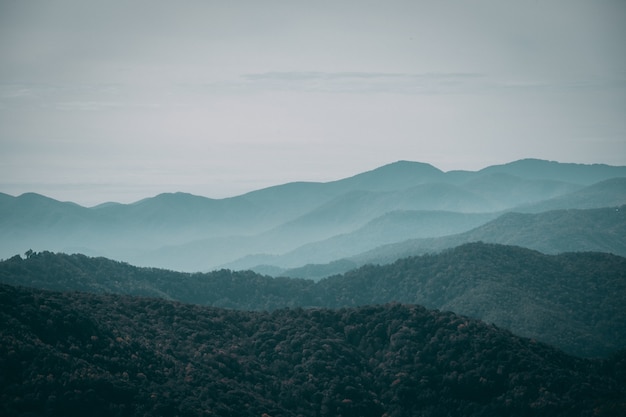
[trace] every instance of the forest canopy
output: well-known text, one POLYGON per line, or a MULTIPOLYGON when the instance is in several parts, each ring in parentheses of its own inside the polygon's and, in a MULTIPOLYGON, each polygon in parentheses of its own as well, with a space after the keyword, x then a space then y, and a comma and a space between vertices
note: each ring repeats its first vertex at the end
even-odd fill
POLYGON ((287 307, 316 307, 337 308, 396 302, 414 304, 464 314, 509 329, 515 333, 546 342, 578 356, 593 357, 606 356, 626 347, 626 262, 626 258, 603 253, 572 253, 549 255, 518 247, 480 243, 471 243, 436 254, 401 259, 392 264, 379 266, 370 265, 316 282, 301 279, 273 278, 248 271, 221 270, 208 273, 184 273, 152 268, 141 268, 102 258, 44 252, 32 254, 26 259, 17 256, 0 263, 0 282, 53 290, 127 294, 155 297, 208 306, 247 310, 272 310, 287 307))
POLYGON ((503 415, 516 416, 623 415, 626 374, 626 355, 621 354, 602 361, 576 358, 534 340, 519 337, 503 329, 448 312, 440 312, 413 305, 392 304, 336 309, 279 309, 272 312, 248 312, 185 304, 160 299, 113 295, 51 292, 0 285, 0 414, 7 416, 47 415, 142 416, 380 416, 503 415))

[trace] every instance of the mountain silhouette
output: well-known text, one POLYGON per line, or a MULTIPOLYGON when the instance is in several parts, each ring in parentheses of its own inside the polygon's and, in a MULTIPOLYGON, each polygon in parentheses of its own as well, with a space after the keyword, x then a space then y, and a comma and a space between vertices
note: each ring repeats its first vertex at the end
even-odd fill
POLYGON ((183 193, 166 193, 130 204, 108 203, 89 208, 30 193, 15 197, 3 193, 0 197, 0 257, 6 258, 28 250, 43 251, 81 252, 144 265, 189 271, 206 271, 226 265, 249 265, 252 258, 271 265, 271 260, 283 258, 284 262, 275 266, 292 268, 356 255, 360 251, 372 249, 377 245, 398 243, 411 238, 438 238, 445 234, 463 232, 480 225, 470 222, 452 229, 440 217, 409 236, 406 230, 390 225, 389 230, 374 234, 375 221, 400 212, 435 211, 455 213, 457 219, 466 214, 475 214, 486 222, 503 213, 513 211, 538 213, 547 210, 619 206, 626 203, 626 167, 599 165, 565 164, 538 160, 522 160, 477 171, 442 171, 426 163, 399 161, 351 177, 325 183, 299 182, 274 186, 225 199, 214 199, 183 193), (369 239, 370 243, 354 245, 354 239, 369 239), (308 249, 311 256, 301 256, 308 249), (390 230, 399 231, 394 237, 390 230))
POLYGON ((249 269, 267 271, 273 275, 317 279, 344 272, 366 264, 387 264, 404 257, 436 252, 471 242, 485 242, 519 246, 537 250, 547 254, 588 251, 603 252, 626 256, 626 206, 583 210, 574 209, 559 210, 537 213, 506 213, 471 230, 465 232, 442 237, 409 239, 402 242, 383 245, 356 255, 337 259, 327 264, 311 264, 298 267, 280 267, 280 256, 270 259, 256 258, 267 265, 248 266, 249 269))

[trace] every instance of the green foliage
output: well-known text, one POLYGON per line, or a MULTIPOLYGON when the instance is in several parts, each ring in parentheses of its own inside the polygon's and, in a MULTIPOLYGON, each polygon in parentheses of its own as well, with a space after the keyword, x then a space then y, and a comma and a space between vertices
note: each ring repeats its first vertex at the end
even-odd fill
POLYGON ((618 415, 625 412, 624 353, 605 361, 581 360, 529 339, 520 338, 507 331, 452 313, 441 313, 410 305, 392 304, 339 309, 281 309, 270 312, 244 312, 177 303, 160 299, 78 293, 58 293, 0 285, 0 414, 4 416, 49 415, 141 416, 148 415, 177 416, 445 416, 450 415, 565 416, 618 415))
POLYGON ((437 254, 402 259, 390 265, 378 266, 369 265, 348 273, 316 282, 305 280, 262 276, 249 271, 236 272, 228 270, 190 274, 150 268, 139 268, 101 258, 45 252, 34 254, 27 260, 15 257, 0 263, 0 282, 62 291, 76 290, 100 293, 116 293, 156 297, 203 305, 246 310, 272 310, 285 307, 325 307, 334 308, 393 302, 411 303, 471 316, 509 329, 518 334, 543 341, 580 356, 591 357, 606 356, 626 347, 626 258, 601 253, 571 253, 559 255, 546 255, 522 248, 489 244, 473 243, 437 254))

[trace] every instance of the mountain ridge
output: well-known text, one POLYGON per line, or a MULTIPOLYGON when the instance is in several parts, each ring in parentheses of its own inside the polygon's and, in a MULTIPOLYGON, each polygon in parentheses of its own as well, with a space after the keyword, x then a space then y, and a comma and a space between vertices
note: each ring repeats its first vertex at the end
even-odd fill
MULTIPOLYGON (((48 250, 65 252, 77 248, 84 252, 143 265, 190 271, 207 271, 252 255, 264 253, 274 256, 285 255, 307 245, 338 241, 341 235, 354 233, 378 217, 398 210, 443 210, 461 213, 498 213, 513 210, 540 211, 551 208, 580 208, 626 204, 626 179, 616 180, 605 177, 622 173, 626 177, 626 168, 601 165, 564 164, 537 160, 524 160, 479 171, 444 172, 433 166, 422 162, 400 161, 349 177, 325 183, 301 182, 283 184, 224 199, 212 199, 187 193, 164 193, 129 204, 107 203, 90 208, 29 193, 16 197, 3 194, 0 204, 0 258, 32 249, 36 251, 48 250), (605 178, 594 186, 582 184, 599 178, 605 178), (535 168, 535 172, 524 172, 524 168, 535 168), (538 179, 543 171, 548 178, 538 179)), ((381 243, 396 243, 409 237, 400 233, 396 237, 381 243)), ((430 237, 440 236, 445 228, 433 230, 430 237)), ((303 264, 324 260, 303 258, 303 264)))
POLYGON ((532 158, 526 158, 503 164, 486 167, 478 171, 478 173, 499 172, 509 173, 513 175, 531 179, 537 179, 541 178, 562 181, 566 178, 573 182, 579 181, 583 184, 588 185, 613 177, 621 177, 625 176, 623 167, 596 163, 592 164, 568 163, 532 158))
MULTIPOLYGON (((293 266, 299 262, 281 263, 282 259, 288 259, 306 247, 301 247, 280 256, 266 256, 258 254, 222 265, 227 268, 272 271, 272 275, 316 279, 338 274, 368 263, 381 264, 389 263, 399 258, 436 252, 475 241, 522 246, 549 254, 572 251, 600 251, 626 256, 626 206, 593 209, 565 209, 542 212, 509 212, 487 215, 476 215, 485 218, 484 223, 458 233, 441 236, 411 238, 393 243, 384 244, 356 254, 338 257, 332 259, 319 257, 316 252, 331 253, 332 248, 327 241, 309 243, 305 246, 314 249, 313 253, 303 256, 299 266, 293 266)), ((360 229, 352 233, 333 237, 329 240, 349 242, 350 236, 358 235, 360 229)), ((354 248, 376 242, 374 238, 367 242, 355 244, 354 248)))
MULTIPOLYGON (((493 165, 473 171, 469 170, 455 170, 443 171, 429 163, 416 161, 402 160, 395 161, 367 171, 343 178, 324 182, 306 181, 294 181, 253 190, 239 195, 217 199, 186 192, 174 191, 160 193, 152 197, 146 197, 130 203, 122 203, 111 201, 100 203, 93 206, 79 206, 87 208, 95 208, 103 205, 114 204, 125 206, 132 205, 164 195, 178 195, 199 197, 211 200, 227 200, 257 194, 262 192, 280 189, 284 187, 291 188, 295 186, 314 186, 329 184, 340 184, 344 182, 360 182, 364 178, 371 177, 378 173, 408 173, 416 176, 416 171, 407 168, 420 168, 420 173, 438 177, 465 175, 478 176, 487 173, 503 173, 526 179, 547 179, 536 172, 545 172, 548 166, 548 177, 555 177, 554 181, 573 182, 561 179, 567 175, 556 172, 556 168, 564 168, 570 172, 574 172, 574 178, 586 185, 606 179, 617 177, 626 177, 626 166, 620 166, 597 163, 589 164, 552 161, 534 158, 526 158, 505 163, 493 165)), ((1 192, 2 196, 18 197, 30 194, 46 196, 42 193, 26 192, 16 196, 1 192)), ((457 182, 453 178, 452 182, 457 182)), ((55 200, 61 202, 65 201, 55 200)))
MULTIPOLYGON (((393 250, 393 245, 400 247, 415 244, 416 248, 444 249, 474 241, 485 240, 490 243, 503 244, 514 244, 547 253, 567 252, 563 245, 559 251, 537 242, 539 236, 549 240, 555 240, 565 245, 578 242, 584 242, 577 250, 596 250, 610 253, 612 249, 618 249, 616 254, 624 256, 626 252, 626 233, 626 218, 625 214, 626 206, 608 208, 575 210, 574 209, 549 211, 535 214, 531 213, 508 213, 471 231, 465 232, 458 235, 440 238, 431 238, 423 240, 412 240, 401 243, 388 245, 385 248, 393 250), (599 230, 618 240, 615 244, 611 244, 610 248, 595 245, 603 242, 592 234, 599 230), (505 232, 491 238, 487 237, 489 228, 505 228, 505 232), (592 239, 585 239, 585 233, 591 233, 592 239), (617 219, 616 223, 609 222, 612 217, 617 219), (592 219, 586 218, 585 214, 592 214, 592 219), (542 235, 535 235, 534 230, 540 231, 542 235), (578 230, 584 234, 577 235, 578 230), (532 219, 540 219, 533 223, 532 219), (569 236, 570 240, 563 237, 569 236), (550 231, 548 224, 552 227, 550 231), (514 222, 508 225, 509 221, 514 222)), ((418 250, 411 253, 404 252, 401 257, 413 254, 425 253, 418 250)), ((387 256, 388 261, 395 259, 395 255, 387 256)), ((363 253, 364 256, 371 262, 372 258, 363 253)))
POLYGON ((153 268, 142 268, 104 258, 48 253, 30 253, 25 260, 17 255, 0 263, 0 283, 53 290, 115 293, 163 298, 209 306, 245 310, 274 310, 278 308, 317 307, 338 308, 394 302, 424 305, 428 308, 453 311, 505 327, 518 334, 544 341, 576 355, 591 357, 606 355, 626 347, 626 311, 622 308, 626 301, 626 258, 598 252, 547 255, 527 248, 483 243, 470 243, 435 254, 402 258, 389 265, 367 265, 343 274, 316 281, 290 278, 274 278, 247 271, 220 270, 209 273, 185 273, 153 268))

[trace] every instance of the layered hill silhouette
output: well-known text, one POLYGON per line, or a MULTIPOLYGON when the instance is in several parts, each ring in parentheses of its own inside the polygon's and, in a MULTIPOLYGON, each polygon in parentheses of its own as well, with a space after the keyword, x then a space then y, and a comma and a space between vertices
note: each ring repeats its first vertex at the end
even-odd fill
POLYGON ((438 237, 468 231, 508 211, 538 212, 556 209, 615 207, 626 203, 626 167, 572 164, 529 159, 474 171, 442 171, 425 163, 401 161, 344 179, 325 183, 298 182, 275 186, 226 199, 213 199, 181 193, 163 194, 131 204, 108 203, 88 208, 30 193, 15 197, 0 193, 0 257, 6 258, 28 250, 74 252, 107 257, 140 265, 188 271, 206 271, 238 263, 249 267, 254 259, 273 265, 274 270, 332 261, 386 244, 397 243, 410 238, 438 237), (286 255, 283 265, 266 261, 286 255), (359 243, 358 251, 349 249, 355 242, 359 243))
POLYGON ((299 254, 300 250, 280 256, 268 257, 250 257, 228 266, 237 270, 240 265, 259 272, 265 271, 271 275, 318 279, 332 275, 342 273, 366 264, 388 264, 400 258, 436 252, 471 242, 485 242, 519 246, 533 249, 549 254, 580 251, 590 251, 611 253, 626 257, 626 206, 580 210, 576 209, 558 210, 536 213, 509 212, 466 232, 438 237, 408 239, 401 242, 384 245, 355 254, 361 248, 373 245, 376 239, 360 241, 360 237, 367 234, 368 227, 333 239, 341 239, 347 246, 345 258, 338 259, 328 250, 336 246, 324 241, 306 246, 310 251, 305 259, 321 262, 336 259, 327 264, 308 264, 301 267, 289 268, 290 265, 297 264, 289 259, 299 254), (272 263, 273 267, 265 266, 272 263))
POLYGON ((532 337, 576 355, 589 357, 606 356, 626 347, 626 258, 603 253, 573 253, 550 255, 518 247, 479 243, 471 243, 436 254, 402 259, 392 264, 379 266, 369 265, 342 275, 335 276, 319 281, 263 276, 250 271, 221 270, 209 273, 184 273, 152 268, 140 268, 102 258, 93 258, 82 255, 66 255, 47 252, 30 254, 27 260, 17 256, 0 263, 0 282, 52 290, 114 293, 147 296, 217 307, 246 310, 271 310, 287 307, 313 307, 338 308, 397 302, 423 305, 429 308, 452 311, 493 323, 523 336, 532 337))
POLYGON ((51 292, 0 285, 0 413, 4 416, 48 415, 137 416, 153 415, 278 416, 430 416, 453 415, 473 416, 496 415, 519 416, 616 416, 626 412, 626 357, 622 354, 603 361, 580 360, 532 339, 522 338, 488 324, 457 315, 427 310, 419 306, 392 304, 335 310, 319 309, 282 309, 271 312, 244 312, 177 303, 165 300, 114 295, 51 292))

